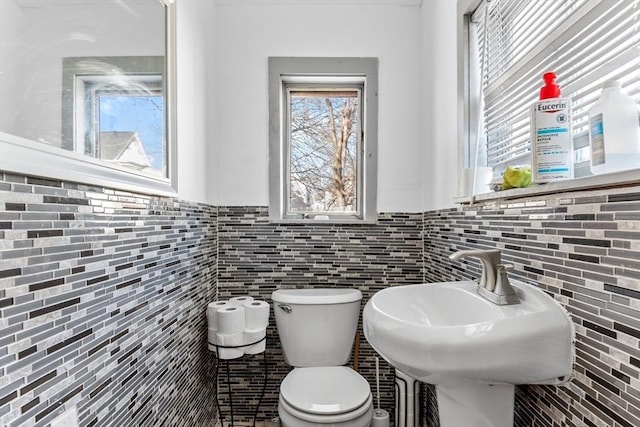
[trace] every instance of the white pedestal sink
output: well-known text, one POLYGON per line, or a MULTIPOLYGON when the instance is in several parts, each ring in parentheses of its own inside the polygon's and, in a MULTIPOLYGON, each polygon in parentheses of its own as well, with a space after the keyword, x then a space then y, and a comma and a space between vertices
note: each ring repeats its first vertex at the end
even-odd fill
POLYGON ((534 286, 511 281, 521 303, 509 305, 497 305, 476 294, 477 283, 469 282, 449 282, 391 287, 378 292, 367 302, 363 314, 363 328, 366 339, 382 357, 399 370, 423 382, 436 385, 441 427, 512 427, 513 420, 514 384, 560 384, 569 380, 574 357, 574 327, 566 311, 552 298, 534 286))

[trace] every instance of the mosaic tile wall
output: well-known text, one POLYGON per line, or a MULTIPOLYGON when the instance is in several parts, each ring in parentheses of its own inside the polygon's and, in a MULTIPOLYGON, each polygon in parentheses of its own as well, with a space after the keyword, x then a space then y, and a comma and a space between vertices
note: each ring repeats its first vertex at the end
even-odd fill
POLYGON ((45 426, 65 408, 77 407, 81 426, 177 426, 210 425, 215 416, 214 360, 205 347, 206 323, 203 307, 216 295, 216 210, 209 206, 100 188, 0 173, 0 426, 45 426))
MULTIPOLYGON (((376 225, 324 225, 269 224, 267 207, 219 207, 218 228, 219 251, 218 256, 218 280, 221 299, 246 294, 271 302, 270 295, 275 289, 283 287, 347 287, 360 289, 363 294, 363 305, 375 292, 389 286, 422 282, 422 214, 380 214, 376 225)), ((247 420, 252 418, 262 390, 263 360, 261 355, 230 362, 233 406, 235 419, 247 420)), ((259 412, 259 419, 269 419, 277 415, 278 389, 281 381, 290 369, 284 362, 272 312, 267 345, 268 369, 268 385, 259 412)), ((375 386, 375 354, 362 335, 359 340, 358 370, 370 383, 375 386)), ((393 404, 394 382, 393 370, 381 359, 381 398, 383 407, 391 408, 393 404)), ((227 420, 230 414, 224 375, 220 377, 220 397, 223 415, 227 420)))
MULTIPOLYGON (((424 249, 426 282, 476 278, 480 273, 480 266, 473 259, 462 264, 449 262, 447 257, 456 250, 478 248, 500 248, 503 252, 503 260, 516 266, 510 277, 538 285, 561 303, 571 313, 577 332, 575 376, 566 387, 522 386, 517 388, 515 426, 568 427, 640 427, 640 187, 632 187, 588 192, 580 192, 495 203, 425 213, 424 249)), ((436 406, 433 388, 428 386, 428 409, 436 406)), ((428 415, 431 427, 440 425, 432 409, 428 415)))
MULTIPOLYGON (((498 247, 504 250, 504 260, 516 266, 511 276, 540 285, 570 310, 578 332, 576 373, 567 387, 525 386, 517 388, 516 426, 566 426, 631 427, 640 425, 640 187, 518 200, 416 214, 380 214, 378 225, 269 225, 266 207, 214 207, 87 186, 0 173, 0 425, 46 425, 65 407, 77 406, 82 426, 133 425, 209 425, 215 417, 214 359, 204 346, 206 327, 203 307, 219 293, 220 300, 245 293, 270 302, 270 294, 279 287, 356 287, 363 292, 363 305, 374 292, 393 285, 478 277, 481 269, 471 260, 465 265, 448 262, 448 255, 459 249, 498 247)), ((262 391, 263 358, 256 356, 229 362, 233 400, 228 400, 225 363, 220 373, 219 395, 225 420, 233 407, 235 420, 251 420, 262 391)), ((269 419, 277 414, 278 385, 290 368, 284 364, 272 316, 267 350, 268 372, 267 389, 257 419, 269 419)), ((374 385, 375 353, 359 336, 358 370, 374 385)), ((382 407, 392 407, 394 386, 392 369, 382 362, 382 407)), ((432 387, 426 387, 429 426, 438 426, 432 387)))

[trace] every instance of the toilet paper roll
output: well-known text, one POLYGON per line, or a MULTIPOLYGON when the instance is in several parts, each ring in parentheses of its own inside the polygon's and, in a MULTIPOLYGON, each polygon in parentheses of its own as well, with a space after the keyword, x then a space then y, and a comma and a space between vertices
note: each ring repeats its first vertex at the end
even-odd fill
POLYGON ((229 300, 229 304, 236 306, 242 306, 247 302, 252 301, 255 299, 252 297, 247 295, 243 295, 243 296, 234 297, 229 300))
POLYGON ((225 348, 221 346, 231 346, 231 347, 243 345, 244 336, 243 332, 232 334, 225 334, 218 332, 216 336, 219 347, 218 348, 218 354, 220 359, 226 360, 231 359, 235 359, 241 357, 244 353, 243 348, 225 348))
POLYGON ((254 301, 245 302, 243 306, 245 310, 245 329, 260 329, 265 328, 268 326, 270 310, 270 306, 267 302, 259 300, 252 300, 254 301))
POLYGON ((246 347, 244 347, 244 354, 258 354, 264 352, 266 348, 266 340, 261 340, 266 337, 266 328, 262 328, 260 329, 245 329, 244 334, 244 345, 259 341, 261 341, 257 343, 246 347))
POLYGON ((222 301, 216 301, 212 302, 207 305, 207 317, 209 328, 213 328, 217 329, 217 311, 221 308, 231 305, 228 301, 224 300, 222 301))
POLYGON ((244 307, 239 307, 230 305, 217 310, 217 329, 220 334, 233 334, 240 333, 241 335, 245 328, 245 312, 244 307))
POLYGON ((208 342, 208 349, 213 352, 217 354, 217 346, 216 348, 217 342, 217 333, 218 331, 216 329, 208 328, 207 340, 208 342))
POLYGON ((217 345, 217 335, 218 331, 215 329, 209 328, 208 330, 207 339, 208 337, 208 342, 215 345, 216 343, 217 345))

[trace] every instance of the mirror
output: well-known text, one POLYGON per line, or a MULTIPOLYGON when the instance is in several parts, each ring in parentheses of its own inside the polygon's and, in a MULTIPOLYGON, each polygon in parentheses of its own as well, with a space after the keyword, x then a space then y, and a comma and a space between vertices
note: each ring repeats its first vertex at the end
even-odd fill
POLYGON ((0 140, 41 144, 47 153, 62 150, 98 160, 100 164, 116 169, 157 178, 169 178, 166 86, 166 8, 160 0, 0 0, 0 140))

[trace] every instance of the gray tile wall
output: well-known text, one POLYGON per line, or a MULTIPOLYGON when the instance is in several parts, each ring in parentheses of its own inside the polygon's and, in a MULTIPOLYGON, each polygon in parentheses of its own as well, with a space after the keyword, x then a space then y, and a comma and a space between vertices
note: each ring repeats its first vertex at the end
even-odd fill
POLYGON ((66 407, 77 406, 81 426, 154 426, 209 425, 215 416, 214 360, 205 347, 206 321, 204 315, 205 305, 216 295, 216 209, 209 206, 63 182, 0 173, 0 426, 45 426, 66 407))
MULTIPOLYGON (((497 247, 503 249, 505 260, 514 264, 513 277, 540 285, 572 312, 578 333, 576 375, 568 387, 524 386, 517 389, 516 426, 640 426, 640 351, 638 345, 640 318, 640 187, 523 199, 510 202, 428 212, 421 219, 412 214, 383 214, 378 226, 325 226, 278 225, 268 224, 266 207, 221 207, 219 213, 219 279, 221 298, 245 293, 267 300, 272 291, 281 286, 355 286, 362 290, 366 301, 375 291, 392 285, 479 277, 480 269, 472 260, 465 265, 451 263, 446 257, 458 249, 497 247), (416 241, 423 242, 422 250, 415 246, 416 241), (422 260, 415 259, 418 252, 424 255, 422 260)), ((233 363, 235 413, 250 417, 260 392, 261 358, 233 363)), ((267 392, 260 411, 263 418, 277 414, 277 386, 289 369, 283 362, 272 317, 267 355, 270 362, 267 392)), ((374 353, 361 336, 360 341, 360 371, 373 384, 374 353)), ((383 407, 389 408, 393 401, 392 371, 383 363, 383 407)), ((438 425, 433 389, 427 388, 429 399, 424 403, 432 426, 438 425)), ((223 412, 229 413, 228 403, 222 392, 223 412)))
MULTIPOLYGON (((426 282, 476 278, 480 273, 480 266, 473 260, 463 263, 450 263, 447 258, 453 251, 475 248, 501 248, 504 260, 516 267, 510 274, 514 278, 538 285, 565 306, 572 316, 577 331, 575 376, 567 387, 522 386, 517 389, 516 426, 561 426, 640 427, 640 187, 625 188, 538 197, 425 213, 424 265, 426 282)), ((429 407, 436 406, 433 389, 429 387, 429 407)), ((431 426, 438 426, 437 417, 432 410, 430 416, 431 426)))
MULTIPOLYGON (((276 287, 353 286, 363 291, 364 303, 375 291, 393 285, 478 277, 480 269, 473 261, 454 265, 445 258, 457 249, 498 246, 515 266, 512 276, 541 286, 571 311, 578 331, 576 375, 568 387, 524 386, 517 390, 516 421, 517 426, 640 426, 640 187, 535 198, 415 214, 380 213, 378 225, 269 225, 266 207, 215 207, 55 181, 4 174, 0 178, 0 425, 46 425, 61 409, 77 405, 82 425, 207 425, 215 419, 214 358, 205 350, 205 304, 215 298, 217 285, 222 299, 245 293, 268 301, 276 287)), ((251 419, 262 390, 263 357, 255 356, 229 362, 235 419, 251 419)), ((278 384, 290 369, 284 364, 272 317, 268 345, 268 383, 259 418, 276 416, 278 384)), ((374 385, 375 354, 361 335, 358 360, 360 372, 374 385)), ((393 401, 393 369, 382 363, 382 406, 389 408, 393 401)), ((219 389, 223 416, 230 414, 223 362, 219 389)), ((432 388, 427 387, 426 408, 436 408, 432 388)), ((437 427, 437 414, 431 409, 428 420, 437 427)))
MULTIPOLYGON (((372 294, 388 286, 422 282, 422 214, 416 213, 379 214, 377 225, 347 225, 321 224, 312 226, 299 224, 269 224, 267 207, 220 207, 218 220, 219 228, 218 280, 221 299, 245 294, 271 302, 270 295, 276 288, 335 287, 359 288, 363 294, 363 306, 372 294)), ((250 419, 260 396, 262 381, 262 356, 230 361, 234 412, 236 419, 250 419)), ((279 384, 290 369, 284 362, 272 312, 268 334, 268 386, 260 410, 260 418, 270 418, 277 415, 277 408, 279 384)), ((359 340, 358 370, 370 383, 375 386, 375 353, 361 334, 359 340)), ((393 402, 393 370, 381 359, 381 399, 383 407, 390 408, 393 402)), ((227 418, 231 411, 222 377, 220 395, 223 414, 227 418)))

